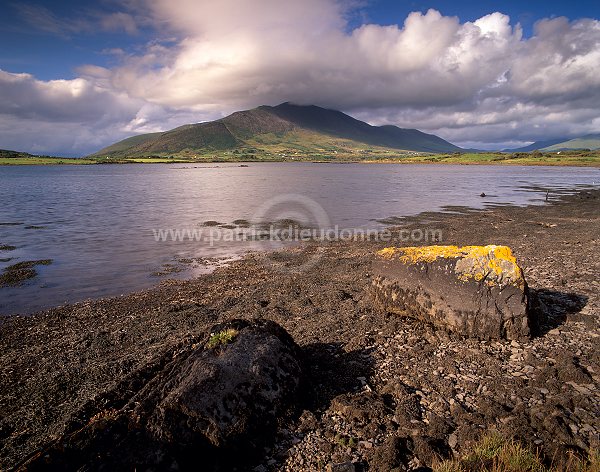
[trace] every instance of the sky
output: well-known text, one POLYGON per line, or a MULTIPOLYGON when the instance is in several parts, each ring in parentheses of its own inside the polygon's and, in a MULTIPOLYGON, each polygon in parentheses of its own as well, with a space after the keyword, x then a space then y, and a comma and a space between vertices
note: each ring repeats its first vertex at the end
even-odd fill
POLYGON ((0 14, 0 148, 67 156, 83 156, 130 135, 171 129, 182 124, 216 119, 238 110, 290 101, 338 109, 374 125, 391 124, 433 133, 465 148, 500 149, 552 138, 571 137, 600 132, 600 7, 597 1, 467 1, 413 0, 111 0, 21 1, 2 0, 0 14))

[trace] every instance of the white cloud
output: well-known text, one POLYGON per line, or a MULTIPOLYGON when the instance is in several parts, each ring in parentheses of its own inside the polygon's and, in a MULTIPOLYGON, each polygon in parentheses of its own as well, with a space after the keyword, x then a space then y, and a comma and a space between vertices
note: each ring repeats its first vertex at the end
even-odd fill
MULTIPOLYGON (((511 26, 509 17, 496 11, 473 22, 460 23, 457 17, 446 17, 434 10, 410 14, 402 25, 382 26, 368 23, 349 32, 344 19, 349 5, 331 0, 256 0, 241 2, 234 0, 149 0, 130 3, 149 16, 160 34, 177 36, 176 43, 151 42, 141 55, 121 55, 122 64, 112 70, 89 65, 79 69, 83 78, 70 81, 39 82, 30 77, 18 79, 20 85, 0 82, 0 94, 17 88, 0 111, 19 120, 51 118, 59 122, 82 123, 104 135, 118 128, 120 135, 133 131, 165 129, 172 123, 215 118, 238 109, 287 101, 317 104, 345 110, 376 124, 389 123, 431 131, 459 143, 480 143, 491 145, 599 131, 600 87, 600 21, 587 19, 570 22, 566 18, 545 19, 536 24, 534 38, 523 38, 520 26, 511 26), (29 95, 22 90, 31 87, 29 95)), ((114 17, 115 27, 133 29, 135 24, 122 17, 114 17)))
MULTIPOLYGON (((133 99, 124 93, 102 86, 102 81, 83 78, 67 80, 40 81, 28 74, 14 74, 0 70, 0 148, 21 150, 39 153, 74 155, 87 154, 107 144, 136 133, 152 131, 177 126, 194 120, 194 115, 179 112, 138 99, 133 99)), ((106 76, 106 70, 92 67, 87 70, 100 75, 100 70, 106 76)))

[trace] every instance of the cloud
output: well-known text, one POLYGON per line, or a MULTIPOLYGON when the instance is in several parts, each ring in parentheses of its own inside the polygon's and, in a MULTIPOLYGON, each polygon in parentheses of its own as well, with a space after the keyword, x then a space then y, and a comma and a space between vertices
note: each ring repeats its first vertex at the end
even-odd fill
POLYGON ((131 35, 138 34, 138 29, 136 21, 132 15, 122 12, 118 12, 99 16, 100 23, 103 29, 107 31, 117 31, 121 30, 126 32, 131 35))
MULTIPOLYGON (((163 127, 174 127, 195 120, 195 115, 148 103, 143 100, 132 98, 125 94, 103 86, 100 80, 91 81, 85 78, 66 80, 40 81, 28 74, 14 74, 0 70, 0 148, 23 150, 38 153, 73 155, 87 154, 117 140, 134 134, 159 130, 163 127)), ((90 68, 98 77, 100 68, 90 68)))
POLYGON ((98 30, 108 32, 123 31, 131 35, 138 34, 138 22, 143 22, 143 17, 135 18, 132 14, 120 11, 107 13, 98 10, 80 11, 76 16, 64 18, 60 17, 48 8, 37 4, 18 3, 13 5, 20 17, 32 28, 36 30, 67 38, 79 33, 97 33, 98 30))
POLYGON ((19 3, 13 5, 16 9, 19 15, 29 26, 41 31, 61 36, 67 36, 72 33, 80 32, 88 28, 88 23, 79 19, 69 20, 60 18, 47 8, 43 6, 33 4, 19 3))
POLYGON ((533 38, 523 38, 520 26, 511 26, 509 16, 495 12, 472 22, 460 23, 457 17, 446 17, 434 10, 411 13, 401 25, 386 26, 366 24, 349 32, 345 32, 344 5, 333 1, 317 0, 290 2, 275 0, 236 1, 154 0, 149 5, 154 18, 177 33, 181 39, 174 47, 148 49, 146 54, 132 58, 113 72, 112 83, 119 89, 157 104, 215 112, 290 100, 299 103, 315 103, 357 113, 373 122, 388 123, 446 133, 448 138, 491 143, 519 139, 536 139, 555 132, 566 134, 589 130, 600 104, 600 76, 595 72, 600 62, 600 21, 588 19, 569 22, 565 17, 538 21, 533 38))
MULTIPOLYGON (((237 109, 289 101, 339 108, 375 124, 389 123, 433 132, 460 144, 479 143, 483 146, 501 147, 508 143, 599 131, 600 87, 600 21, 593 19, 570 21, 564 17, 538 21, 532 38, 524 38, 520 26, 511 24, 509 17, 496 11, 473 22, 461 23, 458 18, 444 16, 434 10, 411 13, 401 25, 365 24, 349 31, 346 19, 356 4, 331 0, 256 0, 241 2, 237 0, 130 0, 127 7, 132 19, 116 14, 107 18, 103 27, 135 30, 137 14, 153 24, 157 38, 173 36, 176 41, 149 43, 139 55, 121 54, 119 65, 110 69, 89 65, 80 67, 80 80, 44 82, 18 76, 19 85, 0 82, 0 91, 17 89, 1 112, 19 119, 56 119, 57 123, 88 123, 89 129, 101 129, 100 136, 118 129, 122 133, 144 130, 167 129, 170 124, 216 118, 237 109), (29 97, 19 87, 33 89, 29 97)), ((54 24, 51 17, 42 23, 50 30, 54 24)))

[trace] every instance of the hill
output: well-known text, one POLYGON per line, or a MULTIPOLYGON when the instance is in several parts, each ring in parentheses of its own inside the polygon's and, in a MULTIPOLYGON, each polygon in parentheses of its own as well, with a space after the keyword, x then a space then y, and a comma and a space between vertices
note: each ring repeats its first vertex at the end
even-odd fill
POLYGON ((459 152, 463 150, 437 136, 414 129, 404 129, 394 126, 373 126, 338 111, 314 106, 304 106, 284 103, 275 107, 263 106, 250 110, 237 112, 216 121, 185 125, 166 132, 133 136, 100 150, 89 157, 117 158, 157 156, 194 157, 230 155, 237 158, 263 156, 291 158, 298 157, 352 157, 376 155, 397 155, 402 153, 421 152, 431 153, 444 152, 459 152))
POLYGON ((25 152, 0 149, 0 165, 51 165, 74 164, 93 164, 97 161, 87 159, 49 156, 43 155, 35 155, 25 152))
POLYGON ((564 141, 568 138, 557 138, 557 139, 538 141, 524 147, 516 148, 503 149, 503 152, 508 152, 512 153, 517 152, 529 152, 542 149, 564 141))
POLYGON ((37 158, 41 156, 34 155, 24 152, 9 150, 0 149, 0 159, 6 159, 29 158, 37 158))
POLYGON ((560 138, 542 141, 538 141, 524 147, 504 150, 504 152, 528 152, 538 150, 546 152, 570 150, 580 150, 585 149, 596 150, 600 149, 600 134, 592 134, 574 138, 560 138))
POLYGON ((584 149, 596 150, 600 149, 600 134, 593 134, 584 136, 557 143, 553 145, 544 148, 543 151, 579 150, 584 149))

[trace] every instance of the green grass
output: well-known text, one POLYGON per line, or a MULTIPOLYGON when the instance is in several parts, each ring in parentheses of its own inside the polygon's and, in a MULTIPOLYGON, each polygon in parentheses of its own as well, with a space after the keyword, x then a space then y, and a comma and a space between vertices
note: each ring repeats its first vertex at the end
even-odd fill
POLYGON ((346 162, 410 164, 511 165, 581 166, 600 167, 600 150, 590 151, 533 152, 504 153, 496 152, 474 153, 432 154, 401 151, 378 147, 339 138, 323 139, 323 135, 302 130, 288 133, 286 143, 277 142, 277 135, 262 135, 239 148, 223 151, 186 149, 176 153, 160 153, 147 156, 76 158, 66 158, 26 155, 16 152, 10 158, 0 152, 0 165, 57 165, 143 163, 161 164, 168 163, 198 163, 221 162, 241 163, 246 162, 346 162))
POLYGON ((90 159, 76 158, 41 157, 33 156, 31 157, 18 157, 12 158, 0 157, 0 165, 74 165, 95 164, 98 162, 90 159))
POLYGON ((206 347, 209 349, 213 349, 223 345, 226 345, 232 342, 239 333, 237 330, 230 328, 211 335, 207 343, 206 347))
POLYGON ((450 164, 477 164, 500 165, 523 165, 532 166, 536 165, 557 166, 589 166, 600 167, 600 151, 564 151, 559 154, 555 153, 543 153, 534 151, 529 153, 522 152, 513 154, 495 152, 485 153, 465 153, 443 154, 435 154, 401 157, 393 159, 372 159, 365 161, 370 163, 377 162, 397 163, 450 164))
POLYGON ((483 437, 479 442, 472 446, 471 450, 459 459, 443 461, 433 467, 433 472, 560 472, 600 472, 600 454, 596 451, 591 451, 587 461, 573 456, 569 462, 566 469, 562 467, 558 469, 552 466, 546 467, 539 453, 511 439, 507 439, 497 434, 490 434, 483 437))
POLYGON ((335 439, 336 443, 345 448, 356 448, 358 444, 358 439, 354 437, 340 434, 336 434, 335 439))
POLYGON ((193 162, 188 159, 176 159, 168 158, 152 157, 147 158, 137 158, 125 159, 129 162, 136 163, 182 163, 193 162))

